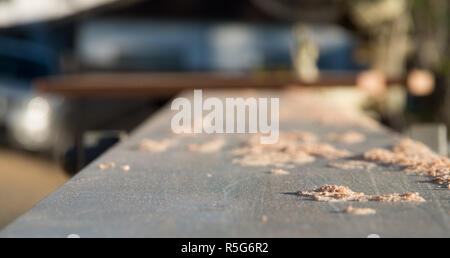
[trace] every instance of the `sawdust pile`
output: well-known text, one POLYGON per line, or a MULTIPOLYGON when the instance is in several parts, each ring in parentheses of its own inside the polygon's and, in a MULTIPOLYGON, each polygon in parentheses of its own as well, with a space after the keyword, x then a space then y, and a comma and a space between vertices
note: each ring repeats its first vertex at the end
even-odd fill
POLYGON ((290 174, 289 171, 288 171, 281 169, 271 169, 269 173, 271 174, 278 175, 288 175, 290 174))
POLYGON ((300 141, 306 143, 314 143, 319 141, 319 137, 315 134, 310 132, 304 131, 295 131, 297 132, 285 133, 283 136, 285 141, 289 140, 300 141))
POLYGON ((376 214, 376 210, 371 208, 355 208, 351 206, 349 206, 343 211, 348 214, 359 215, 371 215, 376 214))
POLYGON ((144 151, 157 152, 164 152, 171 146, 175 143, 174 140, 170 139, 163 139, 159 141, 157 141, 149 139, 142 139, 138 146, 138 150, 144 151))
POLYGON ((289 133, 284 133, 280 134, 278 143, 267 145, 261 144, 258 136, 251 137, 245 146, 232 150, 232 154, 239 157, 233 160, 233 164, 239 164, 243 166, 269 166, 282 167, 291 164, 300 164, 309 163, 315 161, 315 157, 320 157, 330 159, 343 158, 352 156, 353 154, 346 150, 336 148, 331 145, 324 143, 317 143, 317 138, 313 134, 305 132, 293 132, 289 133))
POLYGON ((215 139, 205 143, 201 144, 192 144, 188 146, 188 150, 194 152, 208 153, 212 152, 216 152, 222 149, 225 144, 225 142, 223 138, 218 138, 220 139, 215 139))
POLYGON ((340 163, 331 163, 327 165, 330 167, 337 168, 347 170, 369 170, 377 166, 376 165, 376 164, 371 162, 355 160, 352 160, 348 161, 340 163))
POLYGON ((123 165, 119 168, 122 168, 120 169, 126 172, 130 171, 131 169, 130 165, 123 165))
POLYGON ((361 202, 375 201, 380 202, 424 202, 425 200, 417 193, 407 193, 401 194, 395 193, 383 195, 366 195, 361 192, 354 192, 346 186, 329 185, 325 185, 311 191, 298 191, 297 194, 301 196, 312 197, 314 201, 327 202, 344 202, 348 201, 361 202))
MULTIPOLYGON (((116 167, 116 163, 114 162, 107 162, 99 164, 99 168, 101 171, 115 169, 116 167)), ((121 170, 126 172, 129 171, 130 171, 131 167, 128 165, 121 165, 120 168, 121 170)))
POLYGON ((268 221, 268 217, 265 215, 264 215, 261 217, 261 221, 264 223, 266 223, 268 221))
POLYGON ((403 139, 398 144, 393 147, 392 151, 379 148, 373 149, 365 153, 364 157, 366 160, 378 162, 383 164, 396 166, 402 168, 405 172, 419 175, 428 176, 430 180, 450 189, 450 159, 438 155, 431 151, 428 147, 421 143, 408 139, 403 139))
POLYGON ((362 134, 354 131, 350 131, 342 134, 332 133, 326 135, 325 139, 329 141, 335 142, 339 142, 343 143, 352 144, 364 142, 366 140, 365 135, 362 134))
POLYGON ((345 158, 353 155, 352 153, 346 150, 336 148, 331 145, 325 143, 321 143, 319 144, 303 144, 297 147, 298 150, 305 152, 311 155, 317 156, 329 159, 345 158))
POLYGON ((114 169, 116 167, 116 163, 114 162, 107 162, 99 164, 99 169, 103 171, 103 170, 114 169))

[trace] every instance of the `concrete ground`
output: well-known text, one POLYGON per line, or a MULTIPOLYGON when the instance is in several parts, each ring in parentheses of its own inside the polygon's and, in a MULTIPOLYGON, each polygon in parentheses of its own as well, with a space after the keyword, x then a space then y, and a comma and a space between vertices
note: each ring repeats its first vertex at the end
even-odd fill
POLYGON ((23 152, 0 148, 0 229, 5 226, 20 215, 32 207, 38 202, 65 182, 70 178, 56 164, 42 158, 23 152))

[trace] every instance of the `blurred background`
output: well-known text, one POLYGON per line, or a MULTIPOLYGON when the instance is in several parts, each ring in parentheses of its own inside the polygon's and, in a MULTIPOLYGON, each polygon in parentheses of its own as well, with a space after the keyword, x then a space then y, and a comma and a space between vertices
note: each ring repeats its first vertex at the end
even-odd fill
MULTIPOLYGON (((157 73, 218 73, 232 76, 238 74, 247 78, 296 78, 298 84, 345 86, 365 93, 361 108, 388 127, 423 141, 439 153, 448 155, 447 127, 450 123, 450 1, 444 0, 179 0, 0 0, 0 228, 28 209, 121 139, 170 99, 174 94, 148 94, 136 97, 109 96, 107 91, 77 98, 54 90, 37 90, 42 88, 53 89, 69 84, 75 88, 89 80, 102 84, 114 83, 117 78, 107 76, 138 73, 151 81, 151 75, 157 73), (91 76, 103 74, 101 81, 91 76), (50 84, 48 78, 60 78, 50 84)), ((128 92, 124 83, 123 92, 128 92)))

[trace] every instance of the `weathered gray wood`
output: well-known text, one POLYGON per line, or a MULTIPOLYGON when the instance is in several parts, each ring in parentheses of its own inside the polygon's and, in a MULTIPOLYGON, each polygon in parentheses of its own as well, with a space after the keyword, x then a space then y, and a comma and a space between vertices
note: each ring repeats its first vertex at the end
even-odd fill
MULTIPOLYGON (((176 147, 162 153, 151 153, 136 150, 136 146, 142 138, 160 139, 173 136, 170 130, 171 110, 165 109, 142 125, 130 138, 115 147, 2 231, 0 237, 65 237, 72 233, 85 237, 365 237, 372 233, 385 237, 450 237, 450 191, 431 183, 424 177, 408 175, 391 167, 379 167, 370 172, 359 170, 342 170, 328 167, 329 160, 319 159, 313 163, 298 166, 285 176, 276 176, 266 173, 268 169, 257 167, 243 167, 232 163, 233 156, 228 152, 248 136, 242 135, 228 135, 225 148, 217 153, 198 153, 186 151, 186 146, 191 143, 205 141, 209 136, 181 137, 176 147), (377 214, 369 216, 354 216, 341 212, 350 204, 316 202, 291 194, 301 189, 306 190, 326 184, 346 185, 355 191, 371 194, 381 194, 397 192, 419 192, 428 202, 418 204, 406 203, 352 203, 356 207, 369 207, 377 210, 377 214), (119 169, 99 171, 98 164, 114 160, 118 166, 129 163, 132 171, 126 172, 119 169), (262 215, 267 216, 267 223, 262 221, 262 215)), ((362 152, 374 147, 390 147, 397 136, 384 130, 372 132, 359 128, 336 128, 306 121, 286 121, 282 123, 282 130, 300 129, 320 134, 331 132, 342 132, 350 129, 365 133, 368 137, 365 143, 351 145, 335 144, 355 152, 362 152)))
POLYGON ((409 137, 415 140, 420 141, 424 143, 428 146, 435 152, 443 156, 448 156, 448 152, 447 148, 448 146, 447 133, 447 129, 445 124, 416 124, 418 125, 413 125, 408 129, 408 133, 409 137))

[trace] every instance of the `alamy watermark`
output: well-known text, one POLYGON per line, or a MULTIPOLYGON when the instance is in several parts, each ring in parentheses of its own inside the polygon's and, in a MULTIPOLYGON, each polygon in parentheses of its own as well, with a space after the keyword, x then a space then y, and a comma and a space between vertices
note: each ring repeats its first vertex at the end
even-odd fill
POLYGON ((261 144, 273 144, 278 142, 279 134, 279 98, 240 98, 225 98, 225 101, 215 97, 210 97, 203 100, 203 95, 202 90, 194 90, 193 105, 188 98, 177 98, 172 101, 171 109, 178 111, 172 118, 171 123, 171 129, 175 134, 188 133, 200 134, 203 133, 209 134, 218 133, 242 133, 261 134, 260 140, 261 144))

